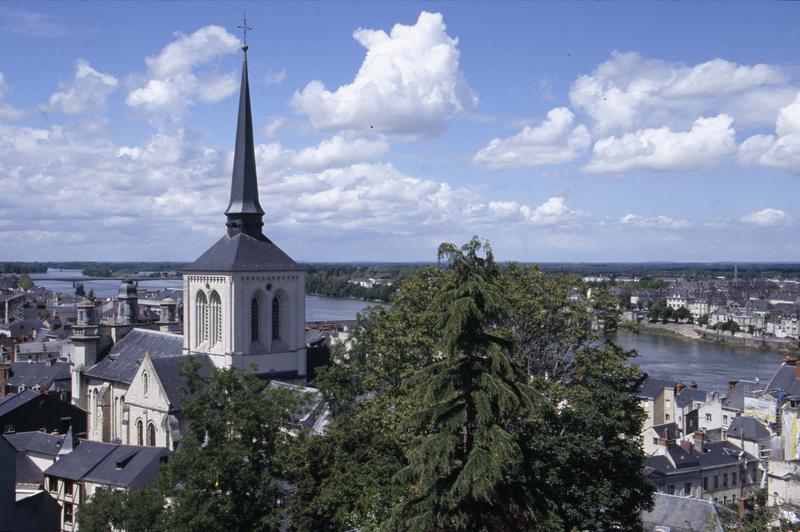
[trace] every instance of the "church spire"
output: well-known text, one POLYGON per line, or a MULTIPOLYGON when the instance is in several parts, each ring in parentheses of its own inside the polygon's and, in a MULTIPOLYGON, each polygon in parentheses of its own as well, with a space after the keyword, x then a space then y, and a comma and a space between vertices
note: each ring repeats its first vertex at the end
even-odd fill
POLYGON ((248 78, 247 57, 248 44, 242 46, 243 52, 243 62, 238 117, 231 190, 230 203, 225 213, 227 217, 228 236, 232 237, 239 233, 243 233, 257 239, 265 239, 262 232, 264 211, 260 205, 258 191, 249 88, 248 78))

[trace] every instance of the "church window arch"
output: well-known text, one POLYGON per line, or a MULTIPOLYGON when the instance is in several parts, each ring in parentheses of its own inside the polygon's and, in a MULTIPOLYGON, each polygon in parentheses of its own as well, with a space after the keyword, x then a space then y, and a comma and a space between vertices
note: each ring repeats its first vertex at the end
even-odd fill
POLYGON ((257 296, 254 296, 251 301, 251 317, 250 315, 251 341, 254 342, 258 342, 260 339, 260 321, 259 300, 257 296))
POLYGON ((272 339, 277 340, 281 339, 281 302, 279 296, 274 296, 272 303, 271 321, 272 335, 272 339))
POLYGON ((149 382, 149 378, 147 372, 143 372, 143 391, 145 398, 148 394, 149 382))
POLYGON ((208 301, 204 292, 200 291, 196 297, 195 309, 196 327, 196 344, 200 344, 208 340, 208 301))
POLYGON ((137 434, 137 445, 141 446, 144 445, 143 428, 143 423, 141 419, 139 419, 136 424, 137 434))
POLYGON ((152 447, 156 447, 156 431, 155 426, 153 422, 149 422, 151 423, 148 423, 148 445, 152 447))
POLYGON ((222 303, 219 294, 215 291, 211 292, 209 308, 210 306, 210 345, 214 346, 222 341, 222 303))

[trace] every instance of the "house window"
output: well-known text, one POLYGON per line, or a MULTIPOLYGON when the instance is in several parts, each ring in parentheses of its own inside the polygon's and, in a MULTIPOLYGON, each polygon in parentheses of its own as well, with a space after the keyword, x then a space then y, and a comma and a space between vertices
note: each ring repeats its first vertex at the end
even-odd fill
POLYGON ((729 416, 725 415, 723 417, 723 424, 727 425, 728 423, 728 417, 729 416))
POLYGON ((280 302, 278 298, 274 296, 272 304, 272 339, 275 340, 280 339, 280 302))
POLYGON ((670 399, 665 399, 665 407, 670 409, 671 403, 670 399))
POLYGON ((708 490, 708 477, 704 477, 703 480, 703 490, 708 490))
POLYGON ((156 447, 156 430, 154 425, 152 422, 148 424, 148 445, 152 447, 156 447))
POLYGON ((727 487, 728 485, 728 473, 724 473, 723 476, 723 487, 727 487))
POLYGON ((251 302, 251 342, 259 342, 259 310, 258 299, 254 297, 251 302))
POLYGON ((737 473, 735 472, 733 472, 731 478, 731 484, 734 486, 736 486, 737 482, 737 473))
POLYGON ((659 438, 658 437, 654 437, 653 440, 653 444, 656 445, 658 444, 659 440, 659 438))
POLYGON ((707 422, 711 422, 712 420, 712 414, 708 413, 706 415, 706 420, 707 422))
POLYGON ((74 515, 73 514, 73 505, 67 502, 64 506, 64 523, 67 524, 72 524, 74 515))
POLYGON ((667 489, 667 494, 674 495, 675 491, 675 486, 673 485, 668 485, 666 489, 667 489))
POLYGON ((48 483, 48 490, 53 493, 57 492, 58 486, 58 482, 56 478, 52 477, 47 477, 48 483))
POLYGON ((692 485, 691 482, 686 482, 684 485, 684 495, 687 496, 691 496, 692 485))
POLYGON ((72 497, 73 493, 73 481, 71 480, 64 480, 64 492, 65 496, 70 497, 72 497))
POLYGON ((143 424, 142 420, 137 420, 136 426, 137 432, 137 445, 141 446, 144 444, 143 431, 143 424))
POLYGON ((669 414, 665 414, 665 421, 670 421, 670 416, 669 414))
POLYGON ((718 475, 715 475, 714 478, 714 489, 720 488, 719 487, 719 479, 718 475))

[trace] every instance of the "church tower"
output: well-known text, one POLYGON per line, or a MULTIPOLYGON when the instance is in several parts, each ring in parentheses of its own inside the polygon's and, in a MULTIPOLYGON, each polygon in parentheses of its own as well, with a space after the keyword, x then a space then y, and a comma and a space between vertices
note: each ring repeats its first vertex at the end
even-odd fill
POLYGON ((227 218, 227 234, 183 271, 184 301, 184 351, 188 353, 207 353, 217 367, 236 367, 248 370, 254 364, 256 374, 290 377, 306 375, 305 322, 305 268, 298 264, 263 234, 263 210, 259 201, 247 66, 247 43, 243 49, 243 63, 230 200, 225 214, 227 218))

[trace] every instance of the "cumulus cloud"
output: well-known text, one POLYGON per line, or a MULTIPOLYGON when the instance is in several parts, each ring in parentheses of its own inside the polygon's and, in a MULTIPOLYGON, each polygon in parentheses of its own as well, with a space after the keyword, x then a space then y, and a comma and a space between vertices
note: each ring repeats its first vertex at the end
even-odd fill
POLYGON ((644 228, 682 229, 691 226, 691 223, 686 220, 680 219, 674 219, 665 215, 660 215, 649 217, 641 216, 630 213, 623 216, 619 221, 621 224, 635 227, 644 228))
POLYGON ((741 221, 761 227, 773 227, 787 225, 792 222, 792 217, 782 210, 770 208, 765 208, 765 209, 752 213, 741 218, 741 221))
POLYGON ((76 63, 75 76, 71 86, 51 95, 47 104, 42 106, 45 111, 59 110, 68 114, 81 114, 87 112, 101 112, 105 110, 107 97, 119 86, 117 78, 109 74, 103 73, 91 67, 88 61, 80 58, 76 63))
POLYGON ((488 203, 488 210, 495 221, 514 222, 523 222, 538 225, 545 225, 566 224, 586 215, 580 211, 574 210, 568 207, 564 198, 559 196, 555 196, 550 198, 543 203, 535 207, 518 203, 514 201, 496 201, 488 203))
POLYGON ((296 150, 285 148, 278 143, 257 145, 256 150, 257 160, 259 168, 269 171, 281 170, 290 171, 311 171, 334 167, 339 167, 375 159, 386 152, 389 148, 389 144, 382 140, 369 140, 361 138, 349 139, 338 133, 330 138, 322 140, 318 145, 296 150))
POLYGON ((610 59, 602 63, 590 74, 579 76, 571 87, 570 98, 574 108, 583 110, 594 119, 597 133, 602 135, 642 128, 665 125, 684 129, 696 116, 705 115, 728 114, 736 119, 737 124, 748 126, 762 126, 771 122, 779 109, 790 101, 797 89, 789 84, 789 75, 779 67, 765 64, 743 65, 718 58, 691 66, 643 57, 639 53, 614 51, 610 59))
POLYGON ((654 129, 641 129, 618 137, 614 136, 598 140, 594 146, 591 160, 585 167, 587 171, 598 173, 612 173, 638 169, 658 171, 689 171, 714 167, 726 155, 735 150, 735 133, 730 116, 722 114, 715 117, 701 117, 696 120, 689 131, 673 131, 666 127, 654 129))
POLYGON ((0 120, 12 121, 20 118, 24 115, 24 111, 21 110, 4 101, 4 97, 9 88, 3 73, 0 71, 0 120))
POLYGON ((158 55, 146 58, 146 62, 148 69, 146 78, 128 93, 126 103, 132 107, 140 107, 148 111, 169 113, 173 116, 179 116, 187 105, 192 105, 198 102, 215 102, 235 93, 238 86, 235 75, 231 73, 221 74, 210 72, 202 72, 202 67, 236 51, 240 44, 240 40, 220 26, 210 25, 201 28, 189 35, 179 34, 176 40, 164 47, 158 55))
POLYGON ((798 93, 793 102, 780 110, 776 123, 775 135, 754 135, 745 140, 739 147, 739 161, 744 164, 749 165, 757 164, 792 173, 800 174, 800 93, 798 93))
POLYGON ((389 34, 381 30, 357 29, 352 36, 367 50, 365 58, 353 81, 333 91, 328 90, 321 81, 313 80, 304 89, 295 93, 290 104, 299 112, 307 115, 313 127, 323 129, 339 129, 407 136, 422 136, 435 134, 444 130, 447 120, 476 103, 477 99, 460 70, 458 40, 449 36, 441 14, 422 12, 414 25, 396 24, 389 34))
POLYGON ((477 152, 473 160, 486 167, 493 170, 566 163, 574 160, 590 145, 590 136, 586 126, 580 125, 573 127, 574 114, 564 106, 550 110, 545 120, 535 127, 527 126, 514 136, 503 139, 495 138, 488 145, 477 152))

